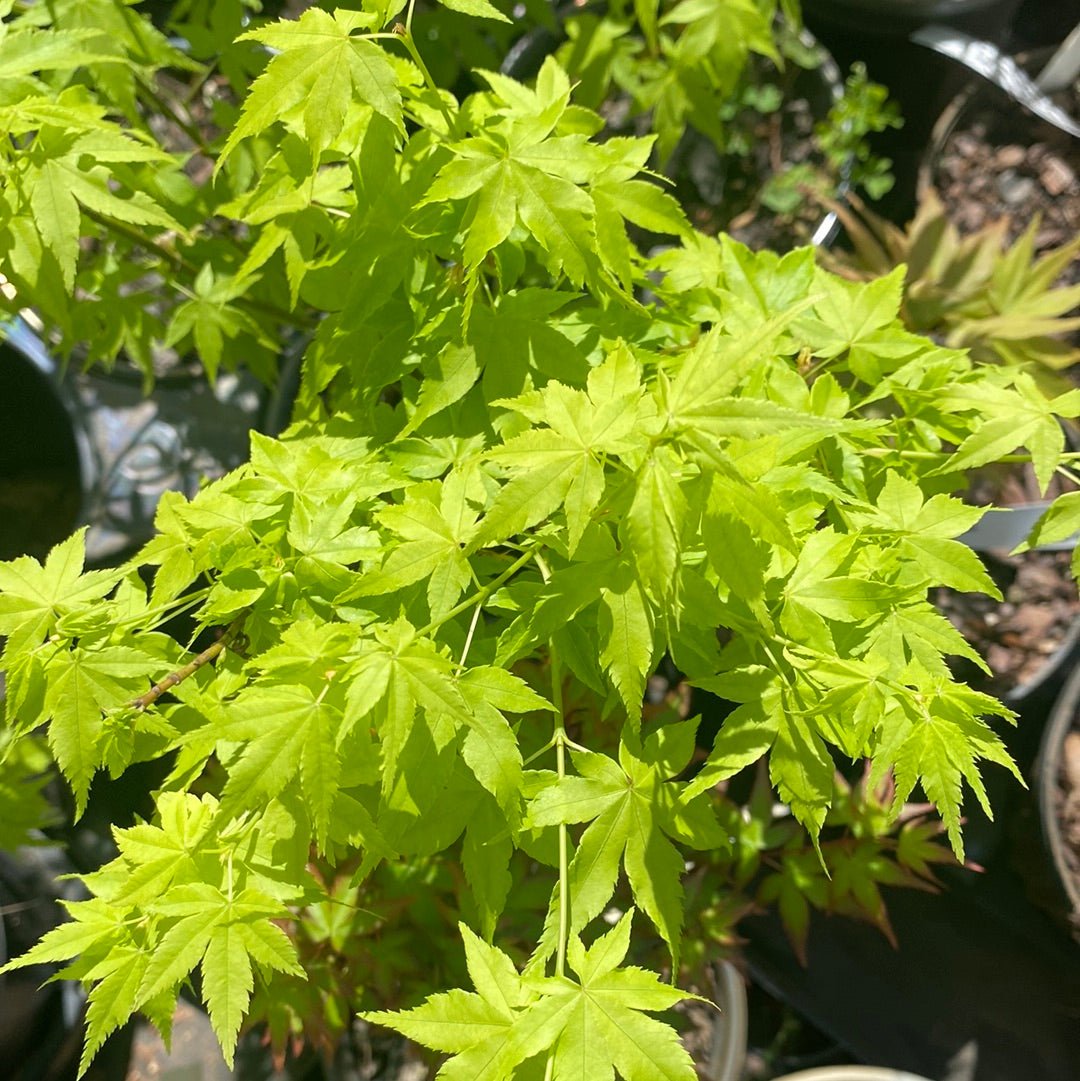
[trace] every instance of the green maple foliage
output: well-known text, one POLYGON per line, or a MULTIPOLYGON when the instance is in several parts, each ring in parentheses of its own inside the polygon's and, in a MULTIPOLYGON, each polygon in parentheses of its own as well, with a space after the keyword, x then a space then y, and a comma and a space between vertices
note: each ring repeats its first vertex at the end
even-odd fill
MULTIPOLYGON (((194 57, 222 54, 217 77, 174 49, 127 3, 95 2, 3 7, 4 33, 33 59, 0 71, 0 109, 8 124, 1 216, 13 308, 33 304, 57 341, 149 365, 159 342, 201 351, 208 374, 245 363, 266 374, 283 327, 310 331, 293 425, 280 439, 254 436, 250 462, 194 496, 163 499, 154 540, 119 568, 84 570, 81 533, 48 555, 0 564, 0 662, 5 672, 0 810, 48 749, 82 813, 100 770, 119 777, 135 762, 165 764, 150 820, 114 830, 117 857, 84 880, 92 897, 67 905, 72 918, 7 967, 60 962, 89 992, 84 1069, 110 1032, 141 1010, 167 1034, 177 995, 194 975, 228 1058, 246 1021, 267 1018, 279 1043, 314 1010, 358 1010, 449 1056, 440 1077, 693 1078, 672 1028, 657 1018, 684 994, 631 964, 631 909, 664 945, 674 977, 721 914, 690 897, 688 862, 719 867, 748 889, 766 852, 780 856, 759 887, 803 944, 810 906, 858 911, 887 929, 878 884, 930 880, 934 826, 899 818, 917 788, 935 804, 958 857, 965 788, 984 804, 983 765, 1015 769, 995 725, 1009 710, 950 679, 946 657, 974 653, 926 599, 932 586, 993 591, 980 562, 956 540, 983 512, 962 502, 966 470, 1013 454, 1033 459, 1042 482, 1069 463, 1056 419, 1078 415, 1076 392, 1048 402, 1021 371, 984 367, 901 326, 899 275, 853 284, 816 267, 809 249, 781 257, 696 234, 646 168, 652 137, 597 140, 602 124, 551 59, 530 87, 485 68, 463 98, 435 84, 412 28, 426 13, 377 2, 244 25, 245 4, 183 5, 194 57), (737 703, 710 747, 696 753, 697 718, 642 710, 650 676, 666 657, 694 685, 737 703), (769 794, 746 819, 723 793, 723 781, 757 762, 791 815, 776 827, 769 794), (146 120, 176 72, 216 79, 212 115, 175 104, 155 126, 146 120), (855 800, 836 767, 866 760, 869 790, 891 783, 888 797, 855 800), (677 245, 650 261, 632 244, 628 225, 667 232, 677 245), (350 956, 353 984, 332 970, 325 999, 304 978, 325 971, 327 948, 350 956), (475 993, 436 990, 461 978, 457 919, 475 993), (47 206, 39 177, 71 177, 47 206)), ((442 17, 503 25, 483 0, 454 0, 442 17)), ((1074 527, 1075 500, 1051 512, 1043 531, 1074 527)))

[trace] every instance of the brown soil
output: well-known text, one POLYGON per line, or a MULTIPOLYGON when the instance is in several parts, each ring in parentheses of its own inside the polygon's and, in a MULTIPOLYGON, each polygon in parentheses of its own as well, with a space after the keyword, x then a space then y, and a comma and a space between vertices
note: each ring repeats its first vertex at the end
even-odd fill
MULTIPOLYGON (((1080 229, 1080 142, 1004 98, 1002 94, 989 89, 975 93, 945 142, 930 176, 958 230, 965 234, 974 232, 996 219, 1009 218, 1008 239, 1014 241, 1037 216, 1041 220, 1036 236, 1036 251, 1044 252, 1071 241, 1080 229)), ((1080 84, 1053 97, 1069 114, 1080 117, 1080 84)), ((1080 261, 1074 262, 1062 281, 1066 285, 1080 280, 1080 261)))
MULTIPOLYGON (((961 593, 944 587, 933 591, 931 599, 987 663, 992 674, 989 678, 969 662, 961 661, 954 666, 958 676, 977 689, 995 695, 1008 694, 1036 677, 1063 643, 1080 615, 1080 595, 1071 569, 1072 551, 1031 551, 1016 555, 998 550, 979 554, 1004 598, 999 602, 981 593, 961 593)), ((976 505, 1010 507, 1052 498, 1076 487, 1055 477, 1044 497, 1029 466, 1019 469, 1010 466, 1004 471, 989 468, 976 475, 966 498, 976 505)))
POLYGON ((983 560, 1003 595, 1002 603, 978 593, 959 593, 950 589, 935 590, 933 601, 986 661, 993 674, 989 677, 973 669, 962 673, 969 685, 998 696, 1015 689, 1035 678, 1064 641, 1080 613, 1080 598, 1070 572, 1071 552, 1035 552, 1014 556, 1003 553, 983 554, 983 560))

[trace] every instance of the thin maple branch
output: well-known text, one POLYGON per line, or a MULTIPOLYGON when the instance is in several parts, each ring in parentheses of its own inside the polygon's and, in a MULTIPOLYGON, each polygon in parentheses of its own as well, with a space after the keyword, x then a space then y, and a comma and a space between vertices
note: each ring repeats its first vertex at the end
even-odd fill
POLYGON ((176 106, 161 95, 147 79, 139 79, 139 90, 146 101, 161 114, 171 120, 184 134, 201 154, 209 158, 213 158, 213 150, 202 133, 190 118, 185 117, 176 106))
POLYGON ((144 711, 165 693, 187 679, 205 665, 218 657, 241 634, 244 622, 249 614, 246 610, 235 618, 219 639, 182 668, 172 672, 146 692, 128 704, 128 708, 144 711))
MULTIPOLYGON (((83 206, 83 214, 103 228, 123 237, 163 258, 175 268, 184 271, 193 276, 200 270, 195 264, 168 246, 127 223, 112 218, 83 206)), ((312 330, 317 325, 315 321, 298 313, 289 312, 272 304, 249 297, 239 297, 231 302, 235 307, 267 316, 280 323, 302 330, 312 330)))

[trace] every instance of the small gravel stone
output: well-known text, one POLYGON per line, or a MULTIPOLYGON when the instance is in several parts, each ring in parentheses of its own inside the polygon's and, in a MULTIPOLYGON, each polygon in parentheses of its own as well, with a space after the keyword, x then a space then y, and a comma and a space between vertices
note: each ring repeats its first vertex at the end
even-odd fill
POLYGON ((974 155, 978 152, 980 145, 978 141, 973 137, 965 133, 955 137, 955 149, 957 153, 965 157, 969 157, 974 155))
POLYGON ((997 177, 996 186, 998 194, 1005 203, 1010 206, 1017 206, 1023 204, 1033 195, 1035 188, 1035 182, 1031 177, 1019 175, 1012 169, 1008 169, 997 177))
POLYGON ((1065 740, 1063 758, 1063 763, 1066 776, 1071 786, 1075 789, 1080 789, 1080 731, 1074 730, 1067 735, 1065 740))
POLYGON ((999 166, 1004 169, 1014 169, 1023 163, 1025 159, 1025 152, 1022 147, 1014 145, 1000 147, 995 156, 996 161, 999 166))
POLYGON ((1047 155, 1043 161, 1040 173, 1040 179, 1045 190, 1054 197, 1061 195, 1076 183, 1076 177, 1073 171, 1064 161, 1053 155, 1047 155))

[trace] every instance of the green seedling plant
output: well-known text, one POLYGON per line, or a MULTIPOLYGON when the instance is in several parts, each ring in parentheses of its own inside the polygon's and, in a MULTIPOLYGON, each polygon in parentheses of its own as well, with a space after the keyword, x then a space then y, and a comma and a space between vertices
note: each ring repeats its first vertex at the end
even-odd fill
MULTIPOLYGON (((440 1079, 692 1080, 696 1072, 671 1023, 684 956, 700 955, 701 913, 724 924, 689 865, 741 866, 766 852, 761 901, 778 904, 798 937, 809 906, 877 905, 876 883, 926 873, 939 852, 926 828, 904 841, 911 799, 930 801, 958 858, 965 794, 986 805, 982 767, 1015 768, 997 731, 1011 711, 950 678, 948 655, 978 656, 926 599, 932 586, 997 593, 978 558, 956 539, 985 512, 958 499, 967 471, 998 460, 1030 460, 1041 485, 1071 466, 1058 421, 1080 414, 1080 390, 1049 399, 1015 366, 987 367, 901 326, 902 272, 851 283, 817 267, 811 249, 780 256, 697 234, 647 168, 653 137, 598 140, 602 118, 574 100, 570 77, 552 57, 530 86, 488 70, 463 99, 436 83, 423 54, 422 14, 391 0, 244 24, 245 4, 190 5, 217 35, 240 32, 211 68, 172 48, 131 5, 98 1, 6 4, 0 50, 5 268, 16 306, 33 306, 57 343, 149 357, 155 340, 197 349, 209 373, 246 364, 267 372, 283 327, 310 330, 293 425, 280 439, 253 436, 250 462, 195 496, 162 499, 155 538, 122 566, 86 569, 81 531, 48 554, 0 563, 4 697, 0 821, 48 751, 82 815, 97 776, 149 761, 162 768, 149 819, 113 829, 117 856, 83 880, 90 897, 66 905, 71 918, 2 970, 54 962, 88 991, 83 1072, 108 1035, 140 1011, 167 1036, 179 992, 195 985, 229 1062, 243 1026, 265 1019, 280 1043, 318 1011, 330 1029, 358 1011, 438 1054, 440 1079), (697 749, 697 717, 643 711, 647 680, 663 661, 694 685, 735 704, 709 747, 697 749), (756 762, 799 831, 741 837, 723 785, 756 762), (627 225, 669 235, 676 246, 650 262, 630 243, 627 225), (198 92, 159 123, 162 83, 189 77, 198 92), (854 764, 864 795, 854 802, 836 770, 854 764), (656 941, 665 954, 651 970, 637 963, 656 941)), ((461 20, 503 17, 483 0, 445 3, 461 20)))
POLYGON ((815 125, 816 148, 820 151, 822 162, 797 164, 769 177, 759 194, 762 205, 781 214, 790 214, 812 193, 825 198, 833 197, 841 184, 851 192, 861 192, 874 201, 892 189, 894 178, 891 172, 892 160, 874 154, 868 142, 868 135, 903 126, 897 106, 888 99, 886 88, 868 80, 863 63, 855 63, 845 82, 842 94, 831 107, 826 117, 815 125))

